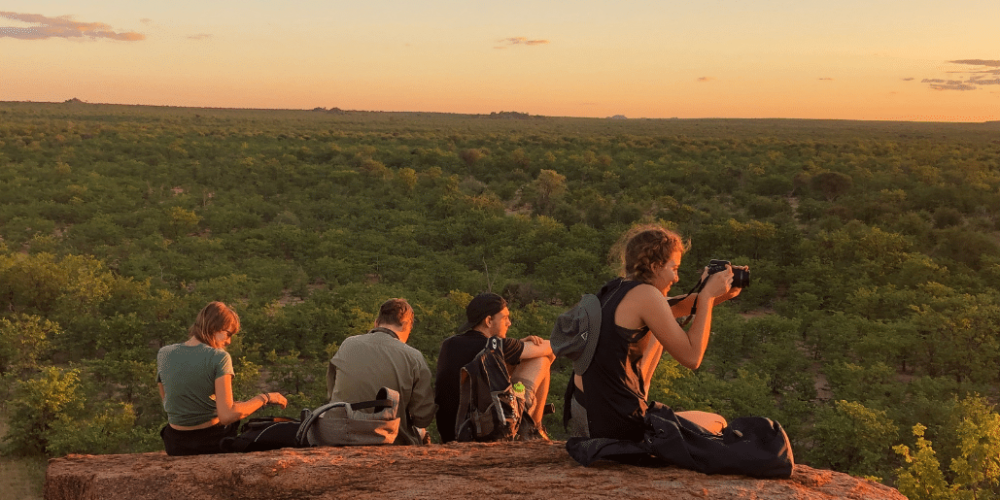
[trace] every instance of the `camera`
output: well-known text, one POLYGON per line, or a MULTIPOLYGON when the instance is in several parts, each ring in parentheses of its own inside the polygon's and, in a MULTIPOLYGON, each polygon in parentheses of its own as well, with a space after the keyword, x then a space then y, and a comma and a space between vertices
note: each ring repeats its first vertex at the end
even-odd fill
MULTIPOLYGON (((733 268, 733 279, 731 287, 736 288, 746 288, 750 286, 750 274, 749 270, 733 268)), ((712 259, 708 267, 708 274, 710 275, 725 270, 727 265, 732 265, 729 261, 712 259)))

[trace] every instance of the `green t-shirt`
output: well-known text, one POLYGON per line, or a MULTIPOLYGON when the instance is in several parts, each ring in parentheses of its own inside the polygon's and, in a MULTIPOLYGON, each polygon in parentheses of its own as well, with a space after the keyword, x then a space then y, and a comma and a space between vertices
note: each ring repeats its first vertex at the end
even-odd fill
POLYGON ((176 344, 165 346, 159 350, 157 357, 157 378, 164 386, 165 397, 163 403, 169 423, 182 426, 196 426, 217 417, 215 398, 215 380, 222 376, 234 374, 230 355, 225 351, 200 343, 195 346, 176 344))

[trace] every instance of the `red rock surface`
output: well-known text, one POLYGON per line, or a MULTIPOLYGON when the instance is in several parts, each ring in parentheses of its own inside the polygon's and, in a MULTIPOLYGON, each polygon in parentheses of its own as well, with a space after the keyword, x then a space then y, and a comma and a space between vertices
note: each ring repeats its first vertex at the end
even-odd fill
POLYGON ((483 499, 664 499, 902 499, 906 498, 892 488, 848 475, 799 465, 788 480, 761 480, 740 476, 711 476, 675 468, 648 469, 603 462, 585 469, 568 456, 563 443, 533 443, 452 444, 421 447, 363 447, 290 449, 244 454, 167 457, 163 452, 131 455, 74 455, 50 460, 45 485, 46 500, 95 499, 308 499, 483 499))

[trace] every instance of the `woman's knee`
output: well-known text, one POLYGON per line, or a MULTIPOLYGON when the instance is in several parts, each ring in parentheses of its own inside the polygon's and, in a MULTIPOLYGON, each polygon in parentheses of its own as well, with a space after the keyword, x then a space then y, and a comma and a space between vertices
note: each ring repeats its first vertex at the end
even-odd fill
POLYGON ((720 433, 728 424, 725 418, 720 415, 712 413, 700 411, 684 411, 682 412, 677 412, 677 415, 697 424, 712 433, 720 433))

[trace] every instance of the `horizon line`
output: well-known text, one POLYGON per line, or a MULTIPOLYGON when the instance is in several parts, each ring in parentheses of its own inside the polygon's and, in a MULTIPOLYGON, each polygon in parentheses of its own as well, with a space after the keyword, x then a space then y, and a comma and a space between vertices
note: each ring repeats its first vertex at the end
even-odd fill
POLYGON ((982 125, 1000 123, 1000 120, 966 121, 917 120, 895 119, 868 119, 822 118, 762 117, 721 117, 717 116, 691 117, 668 117, 664 118, 646 117, 628 117, 620 113, 607 116, 576 116, 532 114, 527 112, 502 110, 485 113, 468 113, 418 110, 414 111, 343 109, 338 107, 324 108, 319 106, 312 108, 255 108, 199 106, 187 106, 156 104, 137 104, 89 102, 74 97, 63 101, 14 101, 0 100, 0 104, 48 104, 55 105, 68 104, 73 105, 77 104, 99 106, 120 106, 158 108, 187 109, 195 110, 199 109, 225 111, 284 111, 329 112, 335 110, 344 113, 369 113, 430 114, 462 116, 488 116, 502 113, 519 114, 534 118, 573 119, 588 119, 624 121, 632 120, 661 121, 700 120, 763 120, 813 121, 889 123, 930 123, 982 125))

